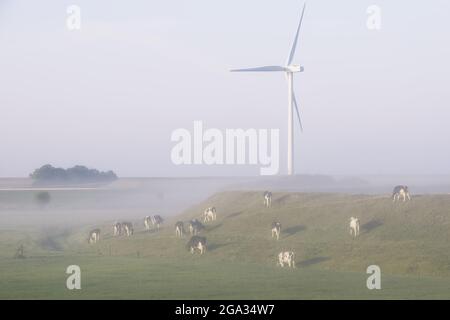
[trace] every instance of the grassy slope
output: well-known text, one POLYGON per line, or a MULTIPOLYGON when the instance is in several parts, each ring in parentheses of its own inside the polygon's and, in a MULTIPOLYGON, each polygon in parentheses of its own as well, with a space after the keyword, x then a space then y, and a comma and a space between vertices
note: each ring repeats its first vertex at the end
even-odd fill
POLYGON ((1 239, 8 239, 0 244, 0 298, 171 298, 180 299, 193 298, 287 298, 450 298, 450 245, 448 241, 450 232, 450 196, 417 196, 409 203, 392 203, 388 198, 326 194, 296 194, 278 193, 274 195, 273 208, 263 208, 261 192, 228 192, 215 195, 202 204, 188 210, 177 218, 185 220, 201 216, 204 207, 214 205, 218 211, 218 221, 209 224, 204 234, 208 240, 208 253, 203 256, 191 256, 185 249, 186 239, 175 239, 173 227, 175 220, 167 221, 164 229, 157 233, 144 232, 141 220, 132 238, 111 238, 111 226, 103 226, 103 239, 98 245, 87 246, 85 242, 87 227, 70 234, 59 234, 54 237, 46 235, 29 235, 26 241, 29 258, 22 260, 10 259, 11 251, 21 236, 12 232, 0 234, 1 239), (82 270, 82 291, 70 292, 65 289, 65 268, 71 264, 79 264, 82 270), (380 265, 382 272, 382 291, 370 291, 365 288, 366 268, 372 264, 380 265), (292 250, 296 251, 297 270, 283 270, 275 266, 277 253, 281 250, 292 250), (359 217, 362 225, 361 236, 354 241, 348 234, 348 220, 351 215, 359 217), (282 236, 278 242, 270 238, 270 225, 273 220, 279 220, 283 226, 282 236), (44 248, 60 249, 50 251, 44 248))

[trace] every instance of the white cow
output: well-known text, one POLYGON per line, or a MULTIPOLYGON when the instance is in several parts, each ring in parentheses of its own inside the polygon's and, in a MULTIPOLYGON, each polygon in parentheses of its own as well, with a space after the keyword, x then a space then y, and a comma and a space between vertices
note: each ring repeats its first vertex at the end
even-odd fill
POLYGON ((278 256, 278 266, 279 264, 282 268, 286 264, 290 267, 295 268, 295 255, 293 251, 283 251, 285 252, 280 252, 278 256))
POLYGON ((360 223, 358 218, 352 217, 350 219, 350 235, 352 235, 356 238, 359 235, 360 231, 360 223))
POLYGON ((410 200, 411 200, 410 194, 409 193, 408 186, 404 186, 400 185, 394 188, 392 196, 394 203, 396 200, 400 200, 400 197, 403 197, 403 202, 405 202, 407 197, 409 201, 410 200))
POLYGON ((97 243, 100 239, 100 229, 95 229, 89 232, 88 242, 89 244, 93 243, 97 243))
POLYGON ((268 209, 271 205, 272 201, 272 193, 268 191, 267 190, 264 194, 264 204, 268 209))
POLYGON ((216 212, 216 208, 214 207, 208 207, 204 212, 204 222, 213 221, 215 221, 217 217, 216 212))

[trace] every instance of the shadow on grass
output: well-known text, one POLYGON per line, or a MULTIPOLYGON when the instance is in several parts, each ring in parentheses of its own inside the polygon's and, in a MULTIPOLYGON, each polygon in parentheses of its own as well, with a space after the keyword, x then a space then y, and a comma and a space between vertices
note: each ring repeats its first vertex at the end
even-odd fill
POLYGON ((43 238, 38 241, 38 245, 42 247, 44 249, 52 251, 62 251, 63 249, 62 245, 55 239, 55 237, 48 236, 48 237, 43 238))
POLYGON ((307 267, 312 265, 319 264, 320 263, 332 259, 329 257, 316 257, 314 258, 313 258, 301 261, 302 262, 298 263, 298 266, 303 267, 307 267))
POLYGON ((221 227, 222 225, 222 223, 212 226, 206 226, 205 230, 209 232, 210 231, 212 231, 221 227))
MULTIPOLYGON (((135 230, 134 234, 154 234, 160 232, 161 229, 159 230, 155 228, 156 229, 143 230, 136 232, 135 230)), ((120 235, 123 236, 124 236, 124 234, 120 235)))
POLYGON ((282 234, 286 234, 286 238, 287 237, 291 236, 301 231, 306 230, 306 226, 302 225, 296 225, 298 226, 293 226, 282 230, 282 234))
POLYGON ((225 217, 225 219, 234 218, 242 214, 244 212, 240 211, 238 212, 237 212, 230 214, 225 217))
POLYGON ((367 233, 383 225, 383 224, 380 220, 374 219, 376 220, 372 220, 362 225, 361 228, 366 233, 367 233))
POLYGON ((232 243, 215 243, 207 245, 207 250, 210 251, 214 251, 221 248, 225 247, 231 244, 232 243))
POLYGON ((272 202, 280 205, 284 203, 290 196, 291 195, 284 195, 280 197, 273 200, 272 202))

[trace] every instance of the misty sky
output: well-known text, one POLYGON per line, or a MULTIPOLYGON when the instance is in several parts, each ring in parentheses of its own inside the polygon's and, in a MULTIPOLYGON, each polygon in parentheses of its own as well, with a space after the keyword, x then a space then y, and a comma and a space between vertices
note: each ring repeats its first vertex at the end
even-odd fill
MULTIPOLYGON (((202 120, 206 128, 281 129, 281 154, 286 151, 287 89, 284 74, 234 74, 227 71, 232 68, 283 64, 288 55, 303 4, 303 0, 217 0, 126 1, 94 0, 49 1, 0 0, 0 177, 26 176, 35 168, 47 163, 64 167, 82 164, 104 170, 111 169, 124 176, 258 175, 260 166, 176 166, 171 163, 170 152, 175 143, 170 141, 171 132, 178 128, 193 129, 193 120, 202 120), (67 5, 78 4, 81 9, 81 31, 70 31, 66 29, 67 5)), ((301 106, 304 129, 303 135, 296 126, 296 173, 324 174, 450 174, 450 87, 450 2, 446 0, 416 1, 349 0, 341 1, 309 0, 294 62, 305 66, 305 73, 295 74, 295 91, 301 106), (382 9, 381 31, 368 30, 366 9, 374 3, 382 9)), ((285 171, 285 159, 281 158, 281 171, 285 171)))

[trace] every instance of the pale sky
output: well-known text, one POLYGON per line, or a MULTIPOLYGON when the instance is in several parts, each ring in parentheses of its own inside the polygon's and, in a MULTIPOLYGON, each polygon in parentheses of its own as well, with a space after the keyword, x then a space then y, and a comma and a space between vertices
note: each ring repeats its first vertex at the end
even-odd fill
MULTIPOLYGON (((112 169, 120 176, 258 175, 260 166, 174 166, 170 158, 172 131, 178 128, 193 130, 193 121, 201 120, 207 128, 280 129, 282 155, 286 151, 287 87, 283 74, 233 74, 227 70, 234 68, 283 64, 288 55, 303 4, 303 0, 217 0, 126 1, 96 0, 49 1, 0 0, 0 177, 26 176, 35 168, 47 163, 64 167, 82 164, 102 170, 112 169), (81 7, 81 31, 69 31, 66 27, 67 7, 73 4, 81 7)), ((417 1, 309 0, 307 6, 294 63, 305 66, 305 73, 295 74, 295 91, 301 106, 304 132, 295 131, 296 173, 311 174, 450 174, 450 93, 449 86, 450 64, 450 2, 446 0, 417 1), (381 31, 369 30, 366 26, 368 6, 374 4, 381 8, 381 31)), ((285 160, 282 156, 280 170, 285 171, 285 160)))

